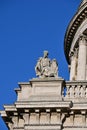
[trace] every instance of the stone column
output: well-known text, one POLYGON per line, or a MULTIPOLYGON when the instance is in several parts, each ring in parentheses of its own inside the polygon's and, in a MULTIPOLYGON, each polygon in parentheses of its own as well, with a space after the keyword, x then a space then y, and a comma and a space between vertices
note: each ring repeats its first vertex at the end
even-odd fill
POLYGON ((25 110, 25 112, 23 116, 23 117, 25 124, 29 124, 29 120, 30 116, 29 110, 25 110))
POLYGON ((85 80, 86 78, 86 50, 87 46, 86 48, 87 44, 87 37, 83 35, 81 37, 80 35, 79 42, 79 48, 78 61, 78 65, 77 76, 77 80, 85 80))
POLYGON ((46 123, 49 124, 50 124, 50 109, 46 109, 46 116, 47 120, 46 123))
POLYGON ((9 122, 8 124, 9 130, 13 130, 13 123, 9 122))
POLYGON ((12 116, 13 127, 18 127, 18 114, 16 113, 15 112, 13 118, 12 116))
POLYGON ((76 79, 76 75, 77 67, 76 69, 77 65, 77 50, 76 48, 75 52, 72 52, 71 57, 71 65, 70 69, 71 67, 70 72, 70 80, 75 80, 76 79))
POLYGON ((36 117, 36 124, 39 124, 40 122, 40 113, 39 115, 40 110, 39 109, 35 109, 36 117))
POLYGON ((86 111, 81 111, 82 117, 82 125, 85 126, 86 124, 86 111))
POLYGON ((73 127, 74 123, 74 111, 71 111, 70 114, 70 122, 72 125, 73 127))
POLYGON ((58 124, 62 124, 61 121, 61 110, 60 109, 56 109, 57 115, 57 120, 58 124))

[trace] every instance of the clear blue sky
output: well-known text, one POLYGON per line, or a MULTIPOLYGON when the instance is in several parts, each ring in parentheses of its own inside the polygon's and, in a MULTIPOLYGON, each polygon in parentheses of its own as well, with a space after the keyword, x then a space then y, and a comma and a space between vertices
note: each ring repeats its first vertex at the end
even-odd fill
MULTIPOLYGON (((3 104, 12 104, 15 102, 16 98, 16 93, 14 92, 14 88, 18 87, 17 83, 20 82, 27 82, 34 77, 36 77, 34 69, 36 63, 38 58, 42 56, 44 50, 48 50, 49 52, 49 56, 51 59, 56 58, 58 62, 59 66, 59 76, 64 78, 64 79, 68 80, 69 76, 68 70, 68 66, 64 55, 64 37, 66 29, 72 17, 75 13, 79 4, 80 4, 81 0, 0 0, 0 110, 3 109, 3 104)), ((6 126, 5 126, 3 121, 0 116, 0 130, 7 130, 6 126)))

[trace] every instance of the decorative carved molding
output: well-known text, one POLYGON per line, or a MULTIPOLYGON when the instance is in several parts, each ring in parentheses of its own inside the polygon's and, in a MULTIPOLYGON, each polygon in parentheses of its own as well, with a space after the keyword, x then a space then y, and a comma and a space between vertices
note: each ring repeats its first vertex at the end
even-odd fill
POLYGON ((87 36, 83 34, 79 36, 79 42, 82 41, 83 41, 83 44, 84 42, 87 46, 87 36))

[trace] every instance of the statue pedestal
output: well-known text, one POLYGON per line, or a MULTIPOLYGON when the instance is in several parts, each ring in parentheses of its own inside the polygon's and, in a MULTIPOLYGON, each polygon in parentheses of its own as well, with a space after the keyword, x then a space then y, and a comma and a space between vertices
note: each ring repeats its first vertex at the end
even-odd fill
POLYGON ((29 81, 31 82, 22 83, 24 82, 20 83, 19 84, 19 85, 21 89, 20 91, 18 90, 17 89, 18 96, 16 104, 17 108, 25 108, 25 104, 26 106, 26 108, 59 108, 57 109, 66 108, 70 108, 71 104, 69 100, 69 103, 68 101, 64 101, 63 99, 63 95, 62 92, 63 94, 64 83, 64 79, 60 78, 53 78, 49 77, 51 78, 35 78, 31 80, 29 81))
POLYGON ((41 78, 37 78, 30 81, 30 82, 32 86, 32 100, 43 101, 62 101, 62 95, 63 83, 65 81, 61 78, 47 78, 39 79, 41 78))

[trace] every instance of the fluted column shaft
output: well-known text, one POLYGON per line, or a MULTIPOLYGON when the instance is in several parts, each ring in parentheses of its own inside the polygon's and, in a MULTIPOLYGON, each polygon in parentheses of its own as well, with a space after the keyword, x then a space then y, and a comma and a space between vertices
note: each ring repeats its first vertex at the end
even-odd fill
POLYGON ((87 38, 85 36, 81 36, 79 39, 79 48, 78 61, 78 65, 77 76, 77 80, 85 80, 86 78, 86 54, 87 56, 86 52, 87 48, 86 50, 87 46, 87 39, 86 41, 87 38))
POLYGON ((76 72, 76 65, 77 59, 75 54, 73 54, 73 56, 71 58, 71 63, 70 76, 70 80, 75 80, 76 72))

